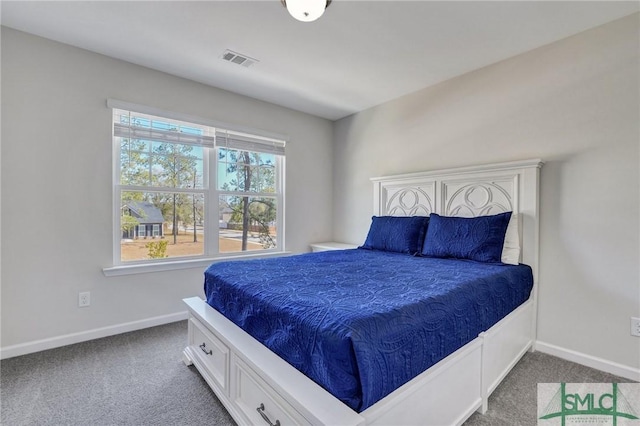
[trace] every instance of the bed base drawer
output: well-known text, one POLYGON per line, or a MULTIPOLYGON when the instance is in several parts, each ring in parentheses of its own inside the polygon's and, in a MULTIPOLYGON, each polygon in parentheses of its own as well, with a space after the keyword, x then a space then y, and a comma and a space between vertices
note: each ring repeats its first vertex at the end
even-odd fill
POLYGON ((230 350, 224 343, 198 321, 190 317, 189 324, 189 347, 191 358, 195 358, 204 368, 205 372, 225 394, 229 393, 230 350))
POLYGON ((270 386, 254 371, 247 365, 239 359, 236 359, 234 363, 235 380, 236 386, 234 390, 233 400, 247 418, 248 422, 255 425, 278 425, 282 426, 291 425, 308 425, 312 424, 308 421, 289 404, 270 386))

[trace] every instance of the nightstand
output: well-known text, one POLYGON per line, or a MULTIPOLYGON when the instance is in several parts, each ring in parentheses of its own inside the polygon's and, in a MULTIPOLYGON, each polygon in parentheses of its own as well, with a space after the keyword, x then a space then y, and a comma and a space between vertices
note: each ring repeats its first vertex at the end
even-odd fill
POLYGON ((317 252, 335 250, 339 250, 352 249, 357 248, 357 245, 335 242, 323 242, 311 244, 311 248, 313 252, 317 252))

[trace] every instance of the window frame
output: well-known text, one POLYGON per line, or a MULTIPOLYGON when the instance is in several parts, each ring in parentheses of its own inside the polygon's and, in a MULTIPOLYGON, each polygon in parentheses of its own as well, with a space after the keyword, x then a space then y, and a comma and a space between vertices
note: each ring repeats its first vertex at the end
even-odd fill
POLYGON ((236 126, 205 119, 116 100, 108 99, 107 106, 111 112, 110 121, 112 140, 113 167, 112 178, 113 206, 112 210, 113 218, 112 232, 113 238, 113 253, 112 258, 113 266, 102 269, 106 276, 197 267, 221 260, 279 256, 287 253, 285 249, 285 192, 284 181, 286 160, 284 154, 275 156, 275 193, 224 191, 218 189, 218 151, 226 146, 216 144, 212 147, 202 146, 203 154, 203 177, 202 188, 166 188, 162 187, 125 185, 121 184, 121 137, 114 135, 114 110, 124 110, 213 128, 217 131, 234 132, 241 134, 248 134, 266 141, 271 140, 286 144, 289 139, 285 136, 240 126, 236 126), (120 222, 122 193, 127 191, 142 192, 158 192, 203 194, 204 204, 203 255, 179 256, 162 259, 146 259, 123 261, 121 257, 121 242, 122 234, 120 222), (220 253, 219 248, 219 201, 221 195, 229 195, 274 198, 277 205, 276 216, 276 247, 267 249, 220 253))

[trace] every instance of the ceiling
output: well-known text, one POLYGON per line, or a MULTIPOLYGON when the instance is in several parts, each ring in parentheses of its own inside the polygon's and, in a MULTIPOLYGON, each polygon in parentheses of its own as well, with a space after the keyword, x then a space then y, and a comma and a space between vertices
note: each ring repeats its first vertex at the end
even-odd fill
POLYGON ((277 0, 245 1, 11 1, 1 0, 1 23, 6 26, 293 109, 334 120, 561 39, 638 11, 639 2, 587 1, 393 1, 335 0, 319 20, 309 23, 294 21, 277 0), (226 48, 259 60, 248 68, 221 60, 226 48))

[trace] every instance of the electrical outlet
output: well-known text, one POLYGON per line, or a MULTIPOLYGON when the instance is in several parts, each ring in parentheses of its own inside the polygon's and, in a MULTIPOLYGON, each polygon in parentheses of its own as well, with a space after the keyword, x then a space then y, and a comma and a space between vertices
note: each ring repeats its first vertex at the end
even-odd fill
POLYGON ((80 292, 78 295, 78 306, 81 307, 86 307, 90 306, 90 292, 80 292))
POLYGON ((635 317, 631 317, 631 335, 640 337, 640 318, 635 317))

